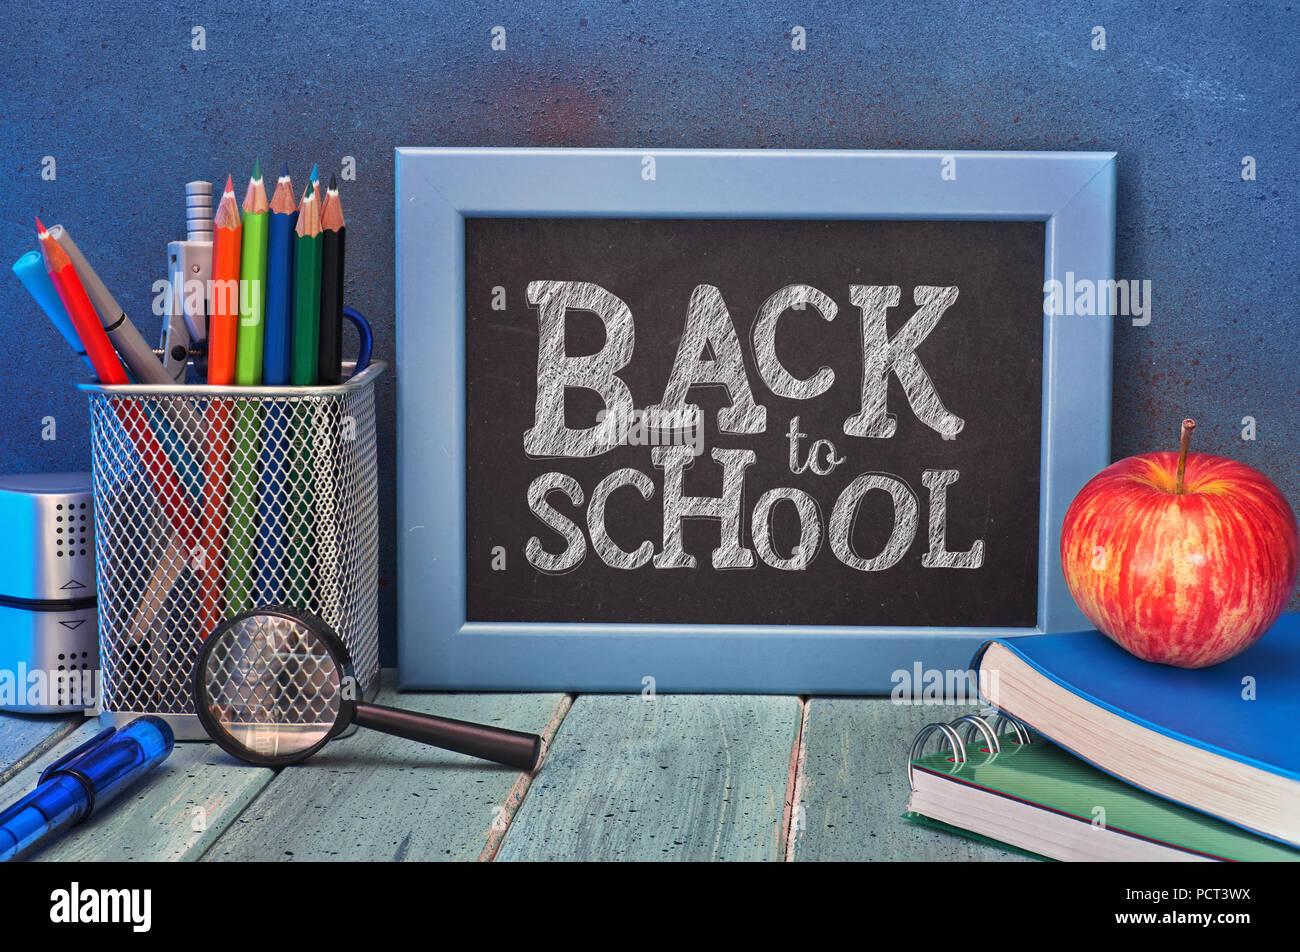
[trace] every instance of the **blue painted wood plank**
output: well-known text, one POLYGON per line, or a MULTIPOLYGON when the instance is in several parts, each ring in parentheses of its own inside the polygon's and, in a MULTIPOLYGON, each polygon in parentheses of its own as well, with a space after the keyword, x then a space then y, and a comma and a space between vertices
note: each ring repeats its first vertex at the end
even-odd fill
POLYGON ((885 698, 831 699, 809 699, 801 740, 790 835, 790 858, 796 861, 852 861, 875 860, 926 861, 1025 860, 1023 856, 902 820, 909 794, 906 767, 913 738, 922 726, 979 710, 975 707, 902 705, 885 698))
MULTIPOLYGON (((368 730, 359 730, 352 736, 336 740, 309 761, 284 770, 204 856, 204 861, 297 860, 393 861, 489 859, 532 779, 515 770, 368 730)), ((553 732, 568 709, 569 697, 563 694, 398 694, 385 687, 377 703, 547 735, 553 732)))
MULTIPOLYGON (((197 859, 273 777, 272 770, 237 764, 212 743, 179 743, 168 758, 137 784, 93 815, 88 821, 66 832, 27 858, 37 861, 177 861, 197 859)), ((81 718, 71 732, 20 771, 4 789, 14 797, 32 790, 43 767, 101 730, 98 720, 81 718)))
POLYGON ((496 860, 780 860, 783 855, 783 813, 791 755, 799 728, 801 708, 797 697, 659 695, 652 700, 637 696, 582 695, 576 699, 544 765, 505 836, 496 860))
MULTIPOLYGON (((29 763, 77 728, 80 722, 89 719, 79 715, 28 715, 4 713, 0 715, 0 785, 7 783, 29 763)), ((0 803, 7 802, 10 796, 8 791, 0 791, 0 803)))

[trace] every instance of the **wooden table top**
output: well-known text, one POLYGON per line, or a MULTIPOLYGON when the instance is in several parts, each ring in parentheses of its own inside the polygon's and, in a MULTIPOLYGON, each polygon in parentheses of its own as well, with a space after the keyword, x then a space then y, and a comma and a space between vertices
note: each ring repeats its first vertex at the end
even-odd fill
MULTIPOLYGON (((898 705, 885 698, 801 698, 789 696, 489 694, 396 693, 388 677, 378 703, 544 734, 551 750, 535 777, 364 729, 332 743, 307 763, 277 771, 245 765, 209 743, 180 743, 162 766, 106 809, 31 856, 35 860, 349 860, 757 860, 780 861, 853 860, 1021 860, 1022 856, 903 821, 907 787, 905 767, 912 737, 922 725, 968 712, 968 708, 898 705)), ((0 714, 0 806, 31 790, 42 767, 100 729, 95 718, 0 714)))

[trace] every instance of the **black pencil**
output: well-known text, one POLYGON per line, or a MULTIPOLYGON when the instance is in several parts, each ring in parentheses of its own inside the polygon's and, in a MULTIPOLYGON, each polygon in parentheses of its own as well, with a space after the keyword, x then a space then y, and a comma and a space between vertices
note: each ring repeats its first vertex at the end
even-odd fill
POLYGON ((335 385, 341 383, 341 344, 343 316, 345 241, 345 225, 336 179, 332 175, 322 212, 322 289, 320 301, 320 317, 318 382, 322 385, 335 385))

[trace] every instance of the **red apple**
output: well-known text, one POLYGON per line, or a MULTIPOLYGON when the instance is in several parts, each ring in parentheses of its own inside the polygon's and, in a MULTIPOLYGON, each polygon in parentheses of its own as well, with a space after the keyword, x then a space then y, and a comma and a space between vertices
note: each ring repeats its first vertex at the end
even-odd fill
POLYGON ((1117 461, 1091 479, 1073 501, 1064 519, 1060 547, 1066 583, 1080 608, 1093 625, 1138 658, 1185 668, 1209 667, 1233 657, 1250 647, 1277 619, 1294 590, 1300 558, 1300 532, 1290 504, 1270 479, 1243 463, 1212 455, 1186 453, 1194 422, 1184 421, 1180 451, 1145 454, 1117 461))

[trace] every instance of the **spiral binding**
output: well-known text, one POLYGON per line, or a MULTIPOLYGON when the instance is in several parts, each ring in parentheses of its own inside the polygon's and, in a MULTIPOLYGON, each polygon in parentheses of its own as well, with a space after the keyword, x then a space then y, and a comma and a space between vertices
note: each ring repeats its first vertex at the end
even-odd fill
POLYGON ((914 771, 913 762, 919 757, 930 737, 937 732, 946 739, 952 752, 954 763, 959 765, 967 760, 966 745, 977 731, 982 736, 991 754, 1000 754, 999 735, 1002 727, 1007 726, 1016 734, 1017 742, 1023 745, 1033 744, 1033 737, 1026 725, 1002 711, 990 708, 975 714, 967 714, 946 723, 936 722, 925 725, 915 737, 908 758, 908 785, 914 789, 914 771), (963 729, 967 732, 964 739, 961 733, 963 729))

